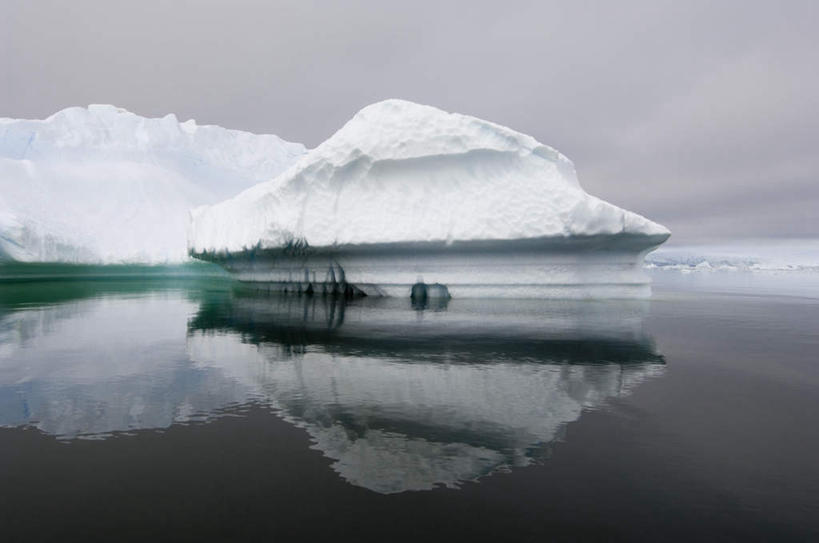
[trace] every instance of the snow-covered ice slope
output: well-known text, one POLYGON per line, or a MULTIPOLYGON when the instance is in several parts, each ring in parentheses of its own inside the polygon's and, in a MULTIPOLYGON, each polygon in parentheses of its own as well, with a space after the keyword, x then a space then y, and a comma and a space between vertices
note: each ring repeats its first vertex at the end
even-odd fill
POLYGON ((243 279, 279 281, 323 281, 330 261, 348 283, 373 285, 372 293, 403 294, 419 275, 427 282, 441 282, 463 294, 478 284, 482 295, 554 295, 551 285, 594 285, 596 293, 584 288, 570 295, 646 295, 648 280, 639 268, 645 252, 665 241, 670 232, 663 226, 587 194, 580 186, 571 160, 531 137, 487 121, 405 101, 387 100, 364 108, 329 139, 303 157, 278 177, 253 187, 225 202, 194 210, 188 243, 192 255, 224 262, 243 279))
POLYGON ((111 262, 158 262, 179 261, 187 258, 185 234, 190 208, 221 200, 283 171, 306 151, 301 144, 287 142, 274 135, 259 135, 213 126, 199 126, 192 120, 180 123, 172 113, 162 118, 145 118, 106 104, 67 108, 44 120, 0 119, 0 257, 24 261, 111 262))

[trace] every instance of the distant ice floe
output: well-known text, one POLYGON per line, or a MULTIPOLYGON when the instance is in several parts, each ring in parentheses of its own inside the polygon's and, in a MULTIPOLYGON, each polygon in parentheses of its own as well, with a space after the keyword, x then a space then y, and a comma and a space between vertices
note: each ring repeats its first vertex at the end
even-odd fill
POLYGON ((676 271, 684 273, 713 272, 819 272, 819 239, 766 239, 762 240, 738 241, 722 244, 679 246, 665 246, 646 257, 646 268, 651 270, 666 271, 676 271))
POLYGON ((281 172, 306 151, 302 144, 287 142, 274 135, 259 135, 213 126, 201 126, 191 119, 181 124, 173 114, 160 118, 145 118, 109 105, 67 108, 44 120, 0 119, 0 260, 100 263, 138 263, 177 262, 188 260, 185 237, 190 208, 219 201, 281 172))
POLYGON ((665 247, 647 257, 645 269, 651 276, 655 286, 663 291, 677 290, 731 294, 799 297, 805 299, 819 299, 819 240, 805 239, 769 239, 696 246, 665 247))

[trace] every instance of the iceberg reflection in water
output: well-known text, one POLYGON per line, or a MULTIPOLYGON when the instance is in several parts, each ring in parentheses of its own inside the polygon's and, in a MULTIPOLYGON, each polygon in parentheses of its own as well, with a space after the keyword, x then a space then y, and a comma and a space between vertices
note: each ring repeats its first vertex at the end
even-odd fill
POLYGON ((320 451, 333 460, 333 468, 348 482, 382 493, 429 489, 439 485, 454 486, 497 470, 529 464, 558 438, 564 425, 579 418, 583 409, 598 407, 609 398, 622 396, 646 378, 662 371, 663 361, 642 331, 645 302, 574 302, 454 300, 445 305, 413 311, 409 301, 393 299, 363 300, 352 303, 320 298, 237 296, 224 306, 204 309, 191 323, 187 348, 194 362, 208 368, 218 368, 269 401, 286 420, 307 430, 320 451))
POLYGON ((413 307, 408 300, 391 299, 344 301, 331 298, 277 297, 239 289, 206 294, 178 290, 125 296, 115 294, 0 314, 0 426, 31 425, 62 438, 103 437, 116 433, 202 421, 242 404, 262 403, 310 435, 316 448, 333 461, 332 468, 348 482, 383 494, 457 485, 494 472, 528 464, 548 453, 549 445, 559 439, 565 425, 609 400, 626 395, 644 379, 662 373, 665 363, 641 328, 648 302, 622 301, 454 300, 429 307, 413 307))

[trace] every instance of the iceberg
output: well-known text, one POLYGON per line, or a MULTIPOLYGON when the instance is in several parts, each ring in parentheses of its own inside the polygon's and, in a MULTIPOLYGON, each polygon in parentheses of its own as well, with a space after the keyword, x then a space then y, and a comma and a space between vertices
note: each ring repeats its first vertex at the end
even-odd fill
POLYGON ((0 119, 0 260, 101 263, 141 262, 146 263, 187 261, 186 232, 190 209, 200 205, 220 201, 283 171, 307 150, 301 144, 287 142, 274 135, 259 135, 213 126, 199 126, 193 119, 180 123, 172 113, 162 118, 145 118, 107 104, 67 108, 43 120, 0 119))
POLYGON ((325 142, 302 156, 281 174, 226 201, 193 210, 188 239, 190 255, 221 264, 243 281, 265 282, 271 289, 287 291, 409 296, 414 284, 438 284, 432 292, 445 296, 564 297, 644 297, 650 294, 650 282, 642 267, 644 255, 664 242, 671 234, 665 227, 586 193, 579 183, 573 163, 558 151, 514 130, 483 120, 401 100, 387 100, 365 107, 325 142))

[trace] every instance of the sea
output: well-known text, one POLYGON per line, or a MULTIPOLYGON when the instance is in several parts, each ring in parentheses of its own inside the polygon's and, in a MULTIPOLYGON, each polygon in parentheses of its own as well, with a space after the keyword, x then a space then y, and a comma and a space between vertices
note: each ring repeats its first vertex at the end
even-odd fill
POLYGON ((95 267, 15 264, 0 266, 0 539, 5 541, 819 541, 819 291, 816 273, 654 270, 654 295, 648 300, 506 300, 490 299, 412 300, 281 295, 238 282, 207 265, 95 267))

